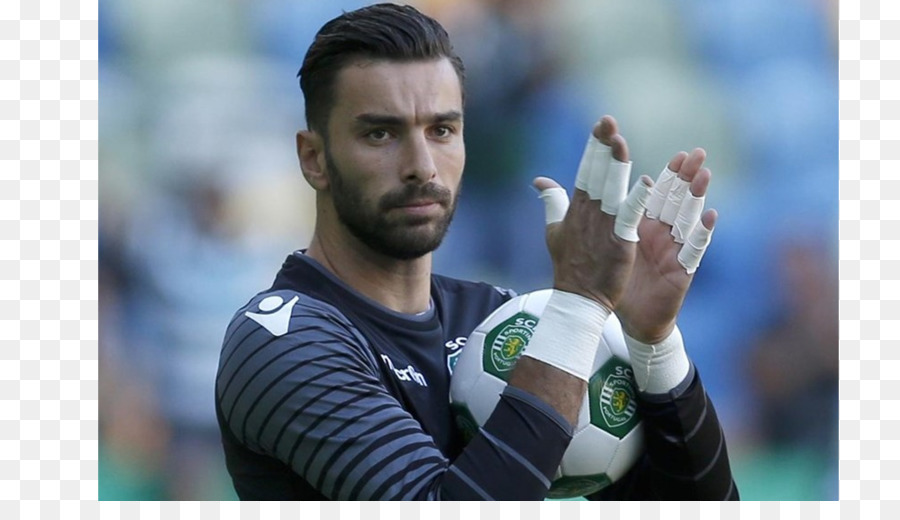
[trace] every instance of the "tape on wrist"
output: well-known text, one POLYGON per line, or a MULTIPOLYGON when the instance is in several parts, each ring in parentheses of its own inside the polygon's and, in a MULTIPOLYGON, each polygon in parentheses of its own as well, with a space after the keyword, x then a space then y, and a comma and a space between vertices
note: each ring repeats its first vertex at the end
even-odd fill
POLYGON ((682 334, 676 325, 672 333, 658 344, 645 344, 624 334, 625 343, 628 349, 636 382, 640 391, 653 394, 662 394, 671 391, 684 381, 690 370, 690 362, 685 352, 682 334))
POLYGON ((587 382, 591 375, 593 361, 600 343, 603 326, 612 311, 595 301, 573 293, 554 290, 549 299, 532 336, 522 355, 530 357, 555 367, 587 382))

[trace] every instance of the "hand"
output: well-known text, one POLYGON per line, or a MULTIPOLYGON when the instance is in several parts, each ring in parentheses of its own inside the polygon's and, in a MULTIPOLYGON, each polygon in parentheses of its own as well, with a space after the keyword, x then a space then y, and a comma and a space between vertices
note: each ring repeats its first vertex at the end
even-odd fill
MULTIPOLYGON (((607 196, 608 192, 604 191, 604 197, 608 200, 602 200, 595 195, 594 201, 583 184, 583 189, 576 187, 575 193, 562 221, 549 223, 546 232, 547 244, 554 266, 554 288, 581 295, 596 301, 610 310, 614 310, 625 292, 636 254, 636 243, 621 239, 614 231, 617 217, 601 210, 601 206, 611 204, 618 206, 624 197, 624 193, 607 196)), ((619 134, 616 120, 610 116, 605 116, 593 127, 593 135, 603 144, 610 147, 612 156, 616 160, 626 164, 629 155, 626 140, 619 134)), ((538 177, 534 182, 535 187, 544 194, 548 189, 559 188, 559 183, 544 177, 538 177)), ((548 221, 555 220, 549 216, 553 208, 551 200, 548 204, 548 221)), ((624 171, 623 187, 627 185, 627 171, 624 171)), ((643 179, 644 184, 649 184, 649 179, 643 179)))
MULTIPOLYGON (((637 229, 640 239, 637 245, 637 256, 625 293, 616 309, 616 313, 626 334, 643 343, 656 344, 666 338, 674 328, 676 319, 693 278, 677 258, 683 244, 676 242, 672 234, 672 225, 659 219, 644 218, 637 229)), ((681 179, 690 183, 689 192, 696 197, 704 197, 712 177, 710 170, 702 166, 706 158, 706 152, 699 147, 689 154, 682 152, 674 155, 667 167, 681 179)), ((698 224, 711 231, 717 219, 717 211, 710 209, 703 213, 698 224)))

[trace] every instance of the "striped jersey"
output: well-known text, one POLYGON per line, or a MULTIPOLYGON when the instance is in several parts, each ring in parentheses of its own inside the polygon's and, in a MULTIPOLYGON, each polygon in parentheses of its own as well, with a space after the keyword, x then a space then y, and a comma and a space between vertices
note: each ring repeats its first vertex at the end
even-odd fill
MULTIPOLYGON (((432 275, 432 309, 421 315, 399 314, 358 293, 301 251, 287 257, 272 286, 238 310, 226 331, 217 372, 215 402, 228 470, 241 500, 541 500, 546 495, 551 479, 572 436, 572 428, 553 408, 527 392, 508 386, 491 417, 467 445, 455 424, 448 397, 452 367, 468 336, 484 318, 514 294, 493 286, 432 275)), ((664 496, 727 498, 732 491, 731 477, 723 440, 717 453, 714 435, 722 432, 697 376, 693 370, 683 392, 641 402, 645 423, 659 424, 657 437, 645 426, 648 454, 623 480, 589 498, 623 499, 664 496)))

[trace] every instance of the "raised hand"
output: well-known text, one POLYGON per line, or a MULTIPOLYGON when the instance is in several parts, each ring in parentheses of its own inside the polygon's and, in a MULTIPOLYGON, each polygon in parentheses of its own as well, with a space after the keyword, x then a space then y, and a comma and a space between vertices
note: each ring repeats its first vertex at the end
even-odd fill
POLYGON ((630 169, 628 148, 625 139, 618 132, 618 125, 612 116, 604 116, 594 127, 580 167, 574 195, 567 211, 565 194, 556 182, 544 177, 535 178, 534 185, 546 200, 548 216, 547 243, 554 266, 554 288, 585 296, 603 305, 610 310, 615 308, 625 292, 636 253, 634 230, 643 212, 643 203, 649 194, 650 179, 641 179, 642 185, 626 198, 628 175, 630 169))
POLYGON ((704 198, 711 179, 711 171, 703 166, 706 156, 704 149, 696 148, 689 154, 681 151, 671 159, 651 193, 647 206, 647 217, 639 224, 638 233, 640 238, 633 270, 624 295, 615 310, 627 335, 643 343, 654 344, 666 338, 674 329, 677 316, 693 278, 693 273, 708 243, 717 218, 717 212, 711 209, 701 214, 704 198))

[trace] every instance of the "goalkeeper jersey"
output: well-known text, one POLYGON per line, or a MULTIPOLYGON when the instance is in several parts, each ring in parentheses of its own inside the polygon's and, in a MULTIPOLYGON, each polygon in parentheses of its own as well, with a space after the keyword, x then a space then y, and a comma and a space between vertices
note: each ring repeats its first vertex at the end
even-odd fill
MULTIPOLYGON (((271 288, 257 295, 236 313, 225 333, 216 381, 216 408, 228 469, 239 497, 244 500, 542 500, 572 435, 571 427, 553 408, 526 392, 508 386, 491 417, 467 446, 454 422, 448 395, 453 365, 471 331, 492 311, 514 295, 490 285, 432 275, 432 309, 421 315, 399 314, 359 294, 302 252, 288 255, 271 288)), ((591 498, 621 499, 666 496, 669 491, 682 493, 681 499, 700 498, 725 499, 734 487, 709 483, 732 481, 723 442, 718 450, 707 431, 721 432, 714 413, 708 403, 699 380, 692 371, 687 390, 674 399, 667 395, 659 403, 660 416, 659 439, 648 434, 648 455, 623 480, 591 498)))

